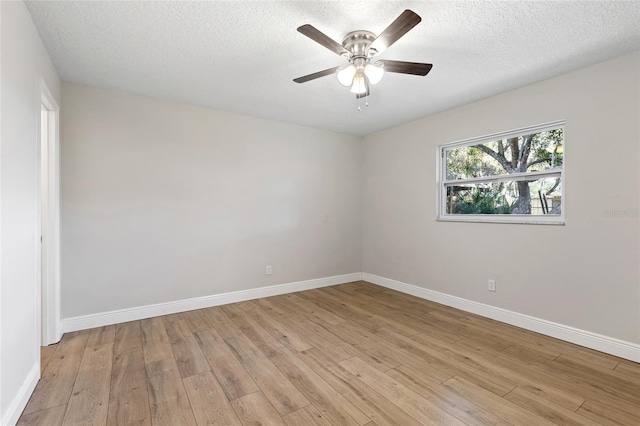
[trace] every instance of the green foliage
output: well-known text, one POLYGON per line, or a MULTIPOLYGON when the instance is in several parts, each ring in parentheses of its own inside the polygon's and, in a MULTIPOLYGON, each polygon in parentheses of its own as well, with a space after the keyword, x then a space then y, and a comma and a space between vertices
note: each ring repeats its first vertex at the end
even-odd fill
POLYGON ((504 173, 499 163, 484 153, 476 147, 472 146, 468 147, 457 148, 447 151, 447 179, 451 180, 456 179, 464 179, 502 174, 504 173))
POLYGON ((532 135, 531 144, 531 152, 528 160, 527 171, 532 171, 543 170, 548 168, 561 167, 563 163, 563 131, 559 129, 543 132, 532 135))
POLYGON ((538 171, 562 166, 563 158, 563 133, 562 128, 528 135, 517 137, 517 143, 511 144, 512 139, 491 141, 480 145, 461 147, 447 150, 446 167, 447 180, 465 179, 499 175, 528 171, 538 171), (494 155, 488 155, 490 150, 494 155))
MULTIPOLYGON (((446 179, 451 181, 547 170, 563 166, 563 129, 555 129, 507 139, 490 141, 481 144, 450 149, 446 151, 446 179)), ((511 184, 463 189, 459 187, 451 195, 451 214, 496 214, 529 213, 531 202, 531 189, 535 190, 534 195, 539 190, 548 195, 560 186, 560 181, 556 179, 547 190, 543 190, 542 182, 532 184, 533 188, 517 186, 513 180, 511 184), (515 197, 517 200, 509 204, 515 197)))
POLYGON ((515 203, 509 203, 504 194, 504 190, 500 187, 496 188, 484 188, 472 187, 467 190, 459 191, 456 198, 457 200, 453 202, 451 214, 510 214, 515 207, 515 203))

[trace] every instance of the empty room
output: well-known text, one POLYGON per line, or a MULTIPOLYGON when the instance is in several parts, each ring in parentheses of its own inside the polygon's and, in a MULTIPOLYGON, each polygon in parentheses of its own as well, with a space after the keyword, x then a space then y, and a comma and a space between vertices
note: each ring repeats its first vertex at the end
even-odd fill
POLYGON ((0 425, 470 425, 639 425, 640 416, 640 1, 0 1, 0 425))

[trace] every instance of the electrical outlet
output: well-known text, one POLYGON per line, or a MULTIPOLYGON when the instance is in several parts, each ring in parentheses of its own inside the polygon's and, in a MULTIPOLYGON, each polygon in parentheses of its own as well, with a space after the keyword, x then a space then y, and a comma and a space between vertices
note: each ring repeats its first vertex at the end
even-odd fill
POLYGON ((269 265, 267 266, 266 267, 266 275, 271 275, 272 273, 272 267, 273 266, 269 265))
POLYGON ((488 282, 488 290, 494 292, 496 291, 496 281, 492 279, 489 279, 488 282))

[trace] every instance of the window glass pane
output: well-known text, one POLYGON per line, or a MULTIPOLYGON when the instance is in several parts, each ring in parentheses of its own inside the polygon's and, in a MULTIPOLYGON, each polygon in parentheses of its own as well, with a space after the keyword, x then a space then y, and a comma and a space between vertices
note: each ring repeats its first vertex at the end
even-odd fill
POLYGON ((492 141, 470 146, 448 149, 446 151, 446 180, 456 180, 500 175, 548 170, 555 168, 561 168, 563 163, 563 129, 552 130, 501 140, 492 141))
POLYGON ((547 177, 539 179, 532 179, 517 181, 451 184, 446 186, 446 213, 463 215, 468 214, 478 214, 482 215, 505 214, 560 215, 562 201, 561 196, 562 192, 561 179, 557 177, 547 177))

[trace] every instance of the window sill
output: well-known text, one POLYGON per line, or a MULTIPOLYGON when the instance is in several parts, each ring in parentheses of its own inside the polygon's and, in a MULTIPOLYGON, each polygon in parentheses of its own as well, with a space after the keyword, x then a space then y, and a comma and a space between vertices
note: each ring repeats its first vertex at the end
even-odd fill
POLYGON ((483 223, 515 224, 534 225, 547 225, 564 226, 565 224, 564 217, 560 216, 551 218, 549 217, 538 217, 526 215, 511 215, 507 216, 495 215, 447 215, 445 216, 438 216, 435 221, 443 222, 483 223))

